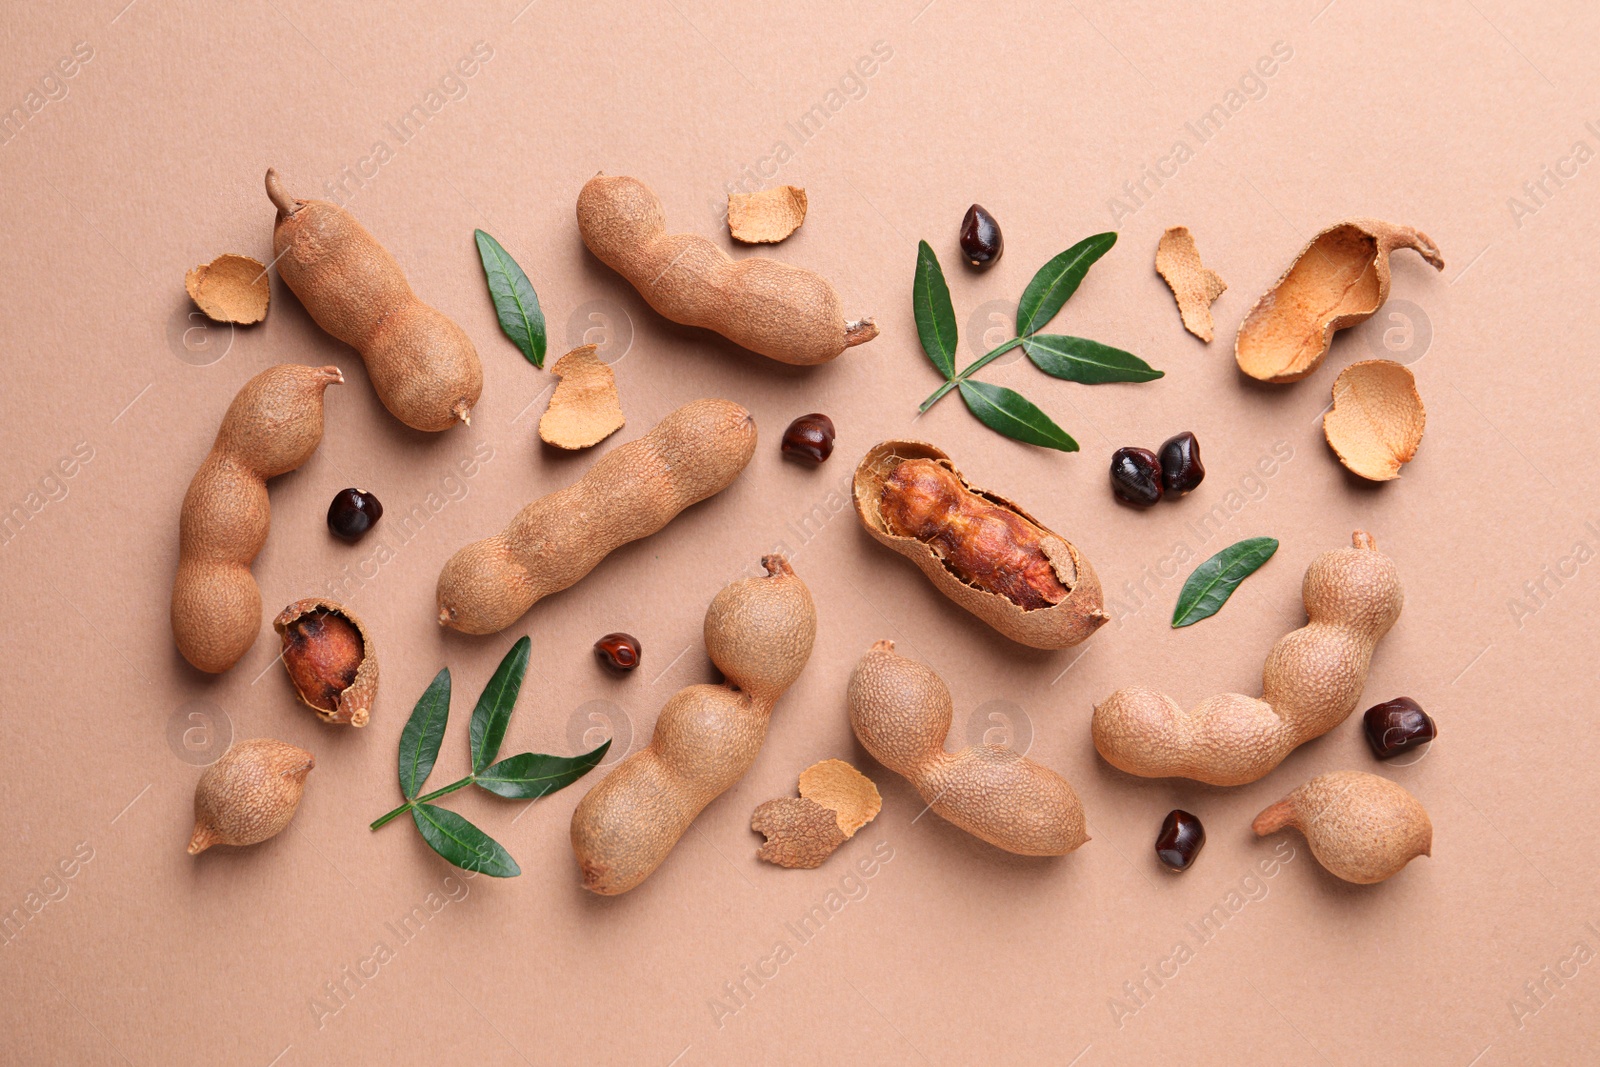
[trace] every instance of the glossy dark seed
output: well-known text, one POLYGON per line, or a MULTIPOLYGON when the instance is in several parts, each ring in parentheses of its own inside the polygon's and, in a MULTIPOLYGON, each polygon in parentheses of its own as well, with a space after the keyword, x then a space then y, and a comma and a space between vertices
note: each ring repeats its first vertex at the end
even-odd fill
POLYGON ((1000 258, 1003 251, 1003 239, 997 220, 979 204, 973 204, 965 215, 960 232, 960 248, 969 266, 983 270, 993 265, 1000 258))
POLYGON ((642 654, 642 650, 638 640, 626 633, 614 632, 606 635, 595 642, 594 649, 597 656, 607 667, 622 672, 631 671, 640 665, 642 654))
POLYGON ((1201 461, 1199 445, 1194 433, 1186 431, 1164 441, 1158 453, 1164 489, 1169 493, 1186 494, 1198 486, 1204 478, 1205 470, 1201 461))
POLYGON ((812 413, 796 418, 785 431, 781 443, 781 451, 786 457, 813 464, 820 464, 828 459, 833 450, 835 438, 835 428, 830 418, 824 414, 812 413))
POLYGON ((1415 700, 1401 697, 1371 707, 1363 715, 1364 733, 1377 759, 1389 759, 1433 740, 1437 734, 1436 725, 1415 700))
POLYGON ((1150 507, 1160 501, 1163 493, 1162 468, 1157 456, 1148 449, 1133 447, 1117 449, 1112 458, 1110 476, 1113 493, 1121 501, 1139 507, 1150 507))
POLYGON ((1168 814, 1163 823, 1155 845, 1156 856, 1163 865, 1176 872, 1183 872, 1191 866, 1205 844, 1205 831, 1198 817, 1180 809, 1175 809, 1168 814))
POLYGON ((371 493, 355 488, 346 488, 335 495, 328 510, 327 521, 329 529, 335 536, 352 543, 360 540, 381 518, 383 511, 381 503, 371 493))

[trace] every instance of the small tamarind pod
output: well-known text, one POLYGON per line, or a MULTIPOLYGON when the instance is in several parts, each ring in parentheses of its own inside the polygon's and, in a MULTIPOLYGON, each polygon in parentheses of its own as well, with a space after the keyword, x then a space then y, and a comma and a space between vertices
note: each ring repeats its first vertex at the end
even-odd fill
POLYGON ((202 773, 194 794, 195 825, 186 851, 193 856, 217 844, 245 847, 272 838, 286 827, 297 810, 308 774, 316 766, 313 754, 275 739, 257 738, 236 742, 202 773))
POLYGON ((877 641, 857 664, 849 683, 847 701, 852 728, 867 751, 886 768, 906 778, 935 813, 965 831, 1007 851, 1030 856, 1064 855, 1089 840, 1082 805, 1070 784, 1057 773, 1001 745, 976 745, 951 753, 944 750, 952 719, 952 700, 947 686, 931 668, 895 653, 892 640, 877 641))
POLYGON ((1324 552, 1309 565, 1301 588, 1309 623, 1278 640, 1265 661, 1261 699, 1234 693, 1209 697, 1187 713, 1167 695, 1141 685, 1119 689, 1095 707, 1092 722, 1093 742, 1103 758, 1123 771, 1147 777, 1179 776, 1227 787, 1253 782, 1265 776, 1299 745, 1321 736, 1344 721, 1358 704, 1375 646, 1400 615, 1404 598, 1396 567, 1365 532, 1355 532, 1351 547, 1324 552))
POLYGON ((574 585, 617 547, 657 532, 686 508, 720 492, 734 481, 753 455, 757 437, 754 420, 744 408, 727 400, 705 399, 686 404, 668 415, 649 433, 606 454, 578 482, 524 506, 501 533, 463 547, 443 566, 436 592, 439 624, 467 633, 492 634, 513 623, 543 597, 574 585))
POLYGON ((701 810, 746 774, 762 746, 775 702, 803 671, 814 644, 816 621, 812 596, 782 555, 769 555, 762 560, 767 576, 739 580, 722 589, 708 606, 703 635, 710 658, 727 679, 724 685, 692 685, 671 697, 658 718, 650 745, 627 758, 591 790, 574 809, 570 837, 586 890, 612 896, 635 888, 659 866, 701 810))
POLYGON ((1289 826, 1302 832, 1319 864, 1339 878, 1357 884, 1374 884, 1393 876, 1415 857, 1431 855, 1433 827, 1425 809, 1410 792, 1390 780, 1365 772, 1345 771, 1316 776, 1261 812, 1251 826, 1258 838, 1289 826))
POLYGON ((274 237, 275 262, 282 278, 322 329, 359 352, 381 403, 407 426, 424 431, 444 431, 459 422, 468 422, 483 387, 482 365, 471 341, 454 321, 416 297, 396 259, 346 209, 327 201, 290 198, 273 169, 267 170, 266 192, 277 209, 274 237))
POLYGON ((204 672, 220 673, 232 667, 253 644, 262 623, 261 595, 249 567, 265 543, 271 520, 266 480, 300 467, 316 449, 323 434, 323 397, 326 386, 344 382, 339 368, 280 364, 255 375, 236 395, 223 418, 212 448, 192 480, 181 509, 179 558, 171 602, 171 626, 177 646, 187 661, 204 672))
POLYGON ((813 365, 833 360, 847 348, 870 341, 879 332, 871 319, 846 321, 841 302, 831 284, 814 272, 766 257, 731 258, 709 239, 696 234, 668 234, 661 202, 647 185, 632 177, 597 175, 585 184, 576 203, 580 235, 591 252, 630 282, 653 309, 675 323, 712 329, 740 346, 786 364, 813 365))

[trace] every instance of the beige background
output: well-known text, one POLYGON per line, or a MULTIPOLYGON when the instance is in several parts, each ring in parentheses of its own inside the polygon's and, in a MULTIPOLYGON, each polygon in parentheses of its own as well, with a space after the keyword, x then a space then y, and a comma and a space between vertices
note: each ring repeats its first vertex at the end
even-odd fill
POLYGON ((227 5, 99 1, 10 7, 0 30, 0 106, 44 103, 1 147, 5 507, 23 506, 0 550, 5 622, 3 811, 0 1059, 47 1064, 800 1063, 1578 1063, 1600 1058, 1594 678, 1596 326, 1600 90, 1591 7, 1457 0, 1403 13, 1377 0, 983 9, 950 0, 725 6, 704 2, 363 5, 284 0, 227 5), (504 749, 568 752, 609 732, 637 749, 672 690, 713 675, 698 635, 714 591, 774 547, 790 551, 820 608, 811 666, 778 707, 762 757, 639 891, 607 901, 579 890, 566 825, 586 782, 530 807, 462 793, 447 802, 508 846, 524 876, 462 881, 402 823, 371 834, 365 824, 397 801, 395 746, 410 705, 442 664, 456 676, 455 712, 434 784, 463 773, 470 704, 512 639, 531 634, 535 663, 504 749), (434 577, 448 554, 594 462, 541 451, 534 429, 551 383, 499 334, 470 236, 491 230, 533 277, 559 354, 589 330, 612 341, 627 426, 603 451, 695 397, 728 396, 753 409, 763 441, 740 481, 492 639, 441 633, 432 621, 434 577), (383 688, 368 730, 324 728, 292 700, 269 628, 231 674, 202 678, 176 655, 166 622, 180 500, 232 393, 265 365, 338 362, 321 451, 272 487, 273 535, 255 567, 269 611, 339 582, 382 646, 383 688), (1091 704, 1121 684, 1158 683, 1188 703, 1220 688, 1254 689, 1269 644, 1303 619, 1297 589, 1307 561, 1369 529, 1402 568, 1408 607, 1378 652, 1361 706, 1406 693, 1435 714, 1443 736, 1423 760, 1377 765, 1352 719, 1259 783, 1232 791, 1126 777, 1097 759, 1087 732, 1091 704), (482 352, 487 384, 473 426, 430 437, 406 430, 378 405, 355 354, 321 333, 277 279, 267 322, 235 332, 190 320, 183 271, 228 250, 270 259, 269 164, 303 197, 343 179, 349 207, 395 252, 420 295, 461 321, 482 352), (581 247, 572 216, 577 189, 595 171, 637 174, 658 189, 674 228, 719 235, 718 204, 746 169, 809 190, 811 218, 774 256, 827 272, 853 314, 877 315, 883 336, 821 369, 784 368, 662 319, 581 247), (975 482, 1005 492, 1084 548, 1106 583, 1118 620, 1081 648, 1048 655, 1012 645, 948 605, 915 570, 861 533, 838 492, 868 445, 907 434, 939 442, 975 482), (842 700, 854 659, 884 636, 940 671, 956 694, 959 734, 1011 736, 1076 785, 1095 839, 1055 862, 1011 858, 944 824, 854 744, 842 700), (908 300, 917 238, 935 245, 950 277, 967 359, 1047 257, 1113 225, 1122 235, 1053 327, 1135 350, 1168 374, 1153 385, 1082 387, 1010 361, 983 373, 1037 401, 1084 444, 1068 456, 998 439, 951 399, 912 422, 937 377, 919 351, 908 300), (1445 251, 1444 274, 1397 255, 1393 310, 1342 336, 1312 379, 1284 389, 1242 383, 1230 357, 1238 321, 1315 230, 1353 213, 1420 225, 1445 251), (1436 851, 1381 887, 1352 888, 1321 871, 1298 836, 1253 840, 1252 814, 1312 774, 1343 767, 1381 772, 1416 792, 1435 820, 1436 851), (292 828, 261 848, 186 857, 193 782, 224 739, 262 734, 312 748, 319 762, 292 828), (1340 366, 1376 353, 1410 362, 1428 407, 1427 441, 1400 481, 1376 489, 1347 478, 1323 442, 1317 417, 1340 366), (880 783, 884 813, 819 871, 791 872, 758 863, 749 812, 830 755, 853 759, 880 783), (1104 480, 1110 451, 1196 430, 1210 474, 1193 497, 1143 514, 1114 506, 1104 480), (1190 554, 1266 533, 1281 552, 1214 620, 1177 632, 1166 624, 1190 554), (1188 337, 1151 260, 1162 228, 1182 223, 1227 282, 1212 347, 1188 337), (330 539, 322 515, 333 492, 354 483, 376 491, 388 516, 358 548, 330 539), (1158 868, 1150 843, 1174 805, 1202 816, 1210 844, 1184 877, 1158 868), (813 409, 839 424, 838 453, 816 472, 779 460, 782 427, 813 409), (973 199, 1001 220, 1008 250, 990 274, 960 267, 955 231, 973 199), (644 668, 619 681, 597 669, 588 646, 613 628, 641 637, 644 668), (1116 214, 1108 203, 1182 138, 1195 155, 1116 214), (1236 110, 1204 145, 1186 127, 1242 86, 1236 110), (784 924, 840 901, 821 933, 804 944, 784 924), (69 79, 42 81, 81 41, 93 54, 69 79), (403 143, 390 126, 420 102, 427 121, 403 143), (408 942, 389 929, 414 907, 428 919, 408 942), (1245 77, 1278 44, 1290 56, 1257 82, 1245 77), (488 54, 470 78, 445 78, 477 45, 488 54), (867 78, 851 72, 878 41, 889 55, 867 78), (1190 526, 1219 504, 1220 532, 1190 526))

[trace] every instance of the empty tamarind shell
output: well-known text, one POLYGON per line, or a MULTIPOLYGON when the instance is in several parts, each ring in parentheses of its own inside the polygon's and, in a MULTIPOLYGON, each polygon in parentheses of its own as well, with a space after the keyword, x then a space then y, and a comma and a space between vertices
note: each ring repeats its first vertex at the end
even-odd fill
POLYGON ((1014 503, 994 493, 969 485, 944 451, 921 441, 889 440, 872 447, 858 465, 853 482, 853 498, 859 521, 872 537, 913 562, 944 595, 1010 639, 1038 649, 1061 649, 1084 641, 1110 618, 1104 611, 1101 586, 1093 567, 1070 542, 1054 533, 1014 503), (884 485, 902 461, 928 459, 953 474, 963 490, 979 500, 1018 516, 1041 534, 1038 545, 1062 588, 1061 600, 1044 606, 1025 608, 1007 596, 964 579, 952 569, 943 555, 927 542, 895 532, 881 510, 884 485))
POLYGON ((273 625, 282 638, 282 659, 299 698, 325 722, 362 727, 369 721, 371 705, 377 692, 379 673, 376 649, 359 617, 338 602, 323 598, 306 598, 288 605, 275 619, 273 625))
POLYGON ((1242 372, 1258 380, 1280 383, 1296 382, 1314 372, 1326 355, 1334 332, 1364 322, 1386 302, 1391 284, 1389 255, 1398 248, 1411 248, 1441 272, 1445 263, 1435 243, 1415 228, 1359 217, 1327 228, 1313 238, 1271 289, 1260 298, 1241 324, 1236 343, 1236 360, 1242 372))
POLYGON ((1411 371, 1403 365, 1389 360, 1366 360, 1347 366, 1338 376, 1332 389, 1333 404, 1323 417, 1324 435, 1346 469, 1373 482, 1398 479, 1400 467, 1412 459, 1421 442, 1427 417, 1411 371))
POLYGON ((1431 855, 1432 825, 1426 810, 1411 793, 1390 780, 1366 772, 1346 771, 1316 776, 1261 812, 1251 826, 1258 838, 1289 826, 1302 832, 1319 864, 1339 878, 1357 884, 1373 884, 1390 878, 1416 857, 1431 855))

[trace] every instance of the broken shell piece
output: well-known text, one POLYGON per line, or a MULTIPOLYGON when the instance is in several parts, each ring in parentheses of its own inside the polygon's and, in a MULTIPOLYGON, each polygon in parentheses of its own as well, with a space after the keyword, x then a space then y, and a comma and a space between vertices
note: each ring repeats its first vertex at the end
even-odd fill
POLYGON ((881 795, 873 782, 850 764, 837 759, 830 759, 814 764, 799 776, 799 792, 801 797, 811 800, 834 812, 840 829, 848 838, 878 815, 882 806, 881 795))
POLYGON ((799 775, 800 798, 781 798, 761 804, 752 815, 752 829, 763 834, 767 840, 758 851, 758 858, 784 867, 806 869, 818 867, 845 841, 880 812, 883 801, 874 783, 849 764, 832 758, 815 764, 799 775))
POLYGON ((266 314, 270 299, 270 284, 266 267, 251 257, 225 253, 209 263, 192 268, 186 273, 185 284, 188 294, 202 312, 215 321, 249 325, 262 321, 266 314))
POLYGON ((375 647, 358 617, 334 600, 310 597, 287 606, 272 623, 282 639, 282 660, 300 699, 326 722, 361 727, 368 723, 380 675, 375 647))
POLYGON ((1155 261, 1155 268, 1171 289, 1178 304, 1185 329, 1204 342, 1210 343, 1215 335, 1210 306, 1228 287, 1219 275, 1203 266, 1192 235, 1185 226, 1167 228, 1159 241, 1155 261))
POLYGON ((563 356, 551 369, 560 379, 539 425, 540 438, 547 443, 560 448, 574 450, 591 447, 625 425, 612 369, 597 357, 597 345, 589 344, 575 349, 563 356))
POLYGON ((1333 386, 1333 405, 1323 418, 1325 437, 1345 467, 1361 477, 1377 482, 1398 478, 1400 466, 1413 458, 1424 433, 1425 411, 1412 374, 1404 365, 1388 360, 1369 360, 1353 364, 1340 373, 1333 386))
POLYGON ((729 193, 728 218, 731 235, 737 240, 746 243, 777 243, 790 236, 804 221, 808 205, 806 193, 802 188, 784 185, 750 194, 729 193))
POLYGON ((765 836, 766 840, 757 853, 759 859, 793 869, 811 869, 820 866, 847 838, 838 825, 835 813, 812 800, 801 798, 782 798, 762 803, 753 814, 751 827, 765 836))
POLYGON ((1445 265, 1437 246, 1421 231, 1372 219, 1353 219, 1335 225, 1315 236, 1271 290, 1258 301, 1242 323, 1236 342, 1236 360, 1242 372, 1258 380, 1282 383, 1297 381, 1315 371, 1325 356, 1335 332, 1366 320, 1387 301, 1391 282, 1389 255, 1398 248, 1411 248, 1441 272, 1445 265))

